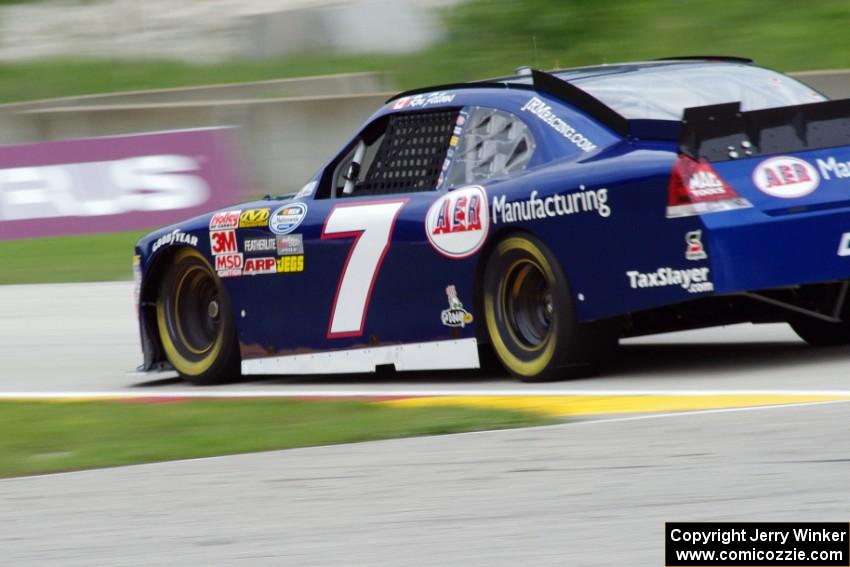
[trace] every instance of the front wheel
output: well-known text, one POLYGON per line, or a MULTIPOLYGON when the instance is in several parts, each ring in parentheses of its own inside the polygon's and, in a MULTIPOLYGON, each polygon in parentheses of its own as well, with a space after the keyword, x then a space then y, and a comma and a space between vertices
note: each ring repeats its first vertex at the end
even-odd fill
POLYGON ((610 351, 616 344, 617 336, 610 323, 579 324, 576 319, 575 310, 569 286, 556 259, 543 243, 531 235, 517 234, 508 237, 497 243, 487 261, 482 280, 483 303, 487 332, 496 355, 507 370, 524 381, 541 381, 574 377, 591 373, 601 359, 601 353, 610 351))
POLYGON ((234 321, 226 291, 208 263, 196 249, 182 248, 176 252, 160 286, 156 306, 157 321, 160 338, 168 360, 183 378, 195 384, 206 385, 232 381, 240 376, 240 359, 234 321))

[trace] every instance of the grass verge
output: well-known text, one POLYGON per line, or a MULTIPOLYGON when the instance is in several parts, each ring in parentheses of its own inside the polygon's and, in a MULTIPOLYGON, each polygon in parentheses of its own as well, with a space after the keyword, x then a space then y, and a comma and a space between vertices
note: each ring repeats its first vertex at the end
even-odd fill
POLYGON ((457 407, 437 407, 402 409, 357 401, 305 401, 286 399, 250 400, 181 400, 157 403, 144 403, 128 401, 24 402, 12 401, 0 402, 0 477, 8 477, 252 452, 405 437, 520 427, 554 423, 551 418, 527 412, 457 407))
POLYGON ((132 256, 135 242, 150 230, 115 233, 41 238, 7 241, 0 241, 0 284, 107 281, 132 279, 132 256))

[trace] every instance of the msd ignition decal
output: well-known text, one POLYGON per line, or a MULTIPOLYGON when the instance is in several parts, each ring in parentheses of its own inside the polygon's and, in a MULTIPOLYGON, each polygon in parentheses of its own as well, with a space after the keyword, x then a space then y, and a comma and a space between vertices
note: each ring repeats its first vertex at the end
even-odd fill
POLYGON ((165 245, 178 244, 185 244, 193 246, 197 246, 198 242, 198 237, 184 233, 181 229, 175 229, 174 231, 164 234, 153 243, 152 248, 152 252, 156 252, 161 247, 165 245))
POLYGON ((687 246, 685 255, 687 260, 697 261, 707 259, 707 254, 701 240, 702 230, 695 230, 686 233, 685 239, 687 246))
POLYGON ((753 182, 759 190, 774 197, 790 199, 803 197, 813 192, 819 185, 820 177, 816 169, 806 161, 795 157, 785 156, 778 156, 763 161, 756 167, 753 173, 753 182))
MULTIPOLYGON (((210 244, 211 252, 215 258, 215 268, 219 276, 224 277, 234 277, 242 274, 243 262, 243 254, 239 253, 235 230, 210 231, 210 244)), ((236 216, 238 221, 238 213, 236 216)))
POLYGON ((552 111, 552 107, 539 98, 535 96, 525 103, 521 110, 532 113, 558 133, 581 150, 585 152, 590 152, 596 149, 597 145, 593 143, 589 140, 572 126, 560 118, 552 111))
POLYGON ((448 257, 459 259, 469 257, 480 249, 486 238, 489 227, 489 212, 486 191, 480 186, 470 186, 449 192, 438 199, 430 208, 426 217, 425 230, 429 241, 435 250, 448 257))
POLYGON ((473 319, 472 314, 465 310, 463 304, 458 297, 455 285, 450 285, 446 287, 447 298, 448 297, 449 308, 441 312, 441 320, 443 325, 450 327, 465 327, 465 325, 472 323, 473 319))
POLYGON ((209 227, 210 231, 218 230, 233 229, 237 228, 239 225, 239 221, 241 210, 234 210, 230 211, 223 211, 213 214, 210 220, 209 227))
POLYGON ((653 272, 645 273, 633 270, 626 272, 630 287, 634 289, 656 288, 660 287, 679 286, 691 293, 699 293, 710 292, 714 290, 713 283, 709 281, 709 268, 676 269, 667 267, 662 267, 653 272))
POLYGON ((301 223, 305 217, 307 212, 307 205, 301 202, 294 202, 283 206, 274 211, 269 221, 269 227, 271 231, 277 234, 288 234, 295 230, 301 223))
POLYGON ((239 220, 239 228, 251 228, 264 227, 268 222, 270 214, 270 210, 267 208, 262 208, 260 209, 250 209, 241 213, 239 220))
POLYGON ((502 195, 493 199, 492 210, 493 223, 522 222, 569 215, 586 212, 596 212, 600 217, 607 218, 611 215, 611 209, 607 202, 608 190, 604 188, 593 190, 587 190, 585 186, 581 184, 579 191, 565 194, 557 194, 542 198, 538 198, 538 191, 533 191, 527 200, 506 202, 506 196, 502 195))
POLYGON ((392 110, 410 109, 421 108, 437 104, 444 104, 451 103, 454 99, 456 95, 445 92, 439 91, 437 92, 401 97, 392 104, 392 110))

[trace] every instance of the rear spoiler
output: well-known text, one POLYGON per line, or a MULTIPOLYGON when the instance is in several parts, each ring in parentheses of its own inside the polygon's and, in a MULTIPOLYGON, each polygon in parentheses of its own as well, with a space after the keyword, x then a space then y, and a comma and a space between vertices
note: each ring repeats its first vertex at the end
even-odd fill
POLYGON ((741 111, 739 102, 689 108, 684 111, 679 142, 679 152, 694 159, 703 158, 711 162, 727 161, 743 157, 795 152, 840 146, 850 145, 850 98, 799 105, 751 111, 741 111))

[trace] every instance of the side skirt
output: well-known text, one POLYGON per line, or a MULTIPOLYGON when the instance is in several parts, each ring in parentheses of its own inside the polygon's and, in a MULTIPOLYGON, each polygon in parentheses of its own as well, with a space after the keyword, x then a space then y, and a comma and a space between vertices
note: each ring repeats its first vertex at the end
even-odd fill
POLYGON ((292 355, 244 360, 241 364, 241 370, 243 375, 365 373, 375 372, 376 366, 391 364, 399 371, 466 369, 480 368, 476 338, 428 342, 292 355))

